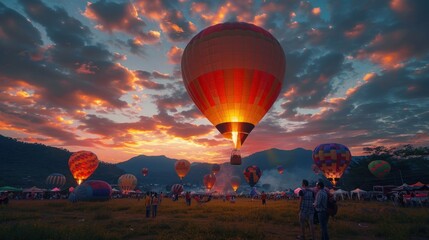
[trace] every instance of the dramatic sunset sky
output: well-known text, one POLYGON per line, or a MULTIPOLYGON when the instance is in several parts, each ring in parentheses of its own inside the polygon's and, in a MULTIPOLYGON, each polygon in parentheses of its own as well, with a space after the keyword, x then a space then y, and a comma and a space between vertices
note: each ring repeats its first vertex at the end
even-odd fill
POLYGON ((378 145, 390 146, 408 144, 428 146, 429 138, 429 1, 404 1, 400 0, 354 1, 250 1, 133 0, 129 1, 12 0, 0 2, 0 134, 28 142, 36 142, 73 151, 88 150, 97 154, 100 160, 108 162, 121 162, 137 155, 165 155, 171 158, 210 162, 228 162, 232 143, 224 138, 198 110, 188 95, 183 84, 180 66, 181 56, 186 45, 193 36, 205 28, 214 24, 231 21, 247 22, 263 27, 274 35, 284 48, 287 64, 283 87, 277 101, 249 136, 242 149, 243 156, 269 148, 292 149, 300 147, 312 150, 320 143, 333 142, 341 143, 349 147, 353 155, 361 155, 363 147, 378 145))

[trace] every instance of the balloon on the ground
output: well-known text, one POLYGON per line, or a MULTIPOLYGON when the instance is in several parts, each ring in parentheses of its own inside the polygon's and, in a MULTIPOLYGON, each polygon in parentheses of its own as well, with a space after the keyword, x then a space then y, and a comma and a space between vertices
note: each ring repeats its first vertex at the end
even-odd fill
POLYGON ((62 174, 56 173, 54 173, 50 175, 46 178, 46 183, 49 187, 54 188, 60 188, 64 186, 66 182, 66 177, 62 174))
POLYGON ((126 194, 127 194, 131 191, 134 190, 137 185, 137 178, 132 174, 124 174, 120 176, 118 180, 118 185, 121 190, 126 194))
POLYGON ((285 73, 286 63, 285 55, 281 46, 274 36, 263 28, 245 22, 227 22, 208 27, 193 37, 186 47, 182 56, 181 67, 184 84, 189 95, 197 107, 218 130, 224 137, 232 140, 235 149, 240 149, 249 134, 264 116, 276 100, 281 90, 285 73))
POLYGON ((190 168, 191 164, 186 160, 178 160, 175 164, 175 168, 176 172, 180 179, 182 179, 187 175, 190 170, 190 168))
POLYGON ((389 173, 391 169, 391 165, 386 161, 382 160, 376 160, 371 162, 370 162, 368 166, 369 171, 376 177, 382 179, 380 178, 384 178, 389 173))
POLYGON ((314 162, 317 166, 323 173, 326 178, 335 186, 338 181, 350 163, 352 158, 350 150, 345 146, 341 144, 335 143, 327 143, 325 144, 321 144, 316 147, 313 152, 313 158, 314 162))
POLYGON ((277 169, 277 170, 279 174, 283 174, 284 172, 284 168, 282 166, 278 166, 277 169))
POLYGON ((175 194, 179 194, 183 192, 183 186, 180 184, 174 184, 173 186, 172 184, 171 191, 171 192, 175 194))
POLYGON ((236 192, 239 187, 241 183, 241 181, 240 177, 236 176, 232 176, 230 180, 231 186, 235 192, 236 192))
POLYGON ((89 151, 80 151, 73 153, 70 157, 68 162, 69 168, 74 178, 77 182, 79 184, 80 184, 89 177, 90 177, 97 168, 99 164, 99 160, 95 154, 89 151))
POLYGON ((73 192, 71 192, 69 196, 69 200, 74 202, 77 201, 101 201, 108 200, 111 198, 112 190, 111 186, 106 182, 105 181, 97 180, 89 180, 84 182, 75 188, 73 192))
POLYGON ((262 174, 262 172, 257 166, 253 165, 252 166, 248 166, 243 172, 244 177, 246 181, 250 186, 250 187, 254 187, 256 185, 260 178, 262 174))
POLYGON ((216 181, 216 178, 214 174, 206 174, 203 178, 203 182, 205 187, 209 190, 211 190, 214 185, 216 181))
POLYGON ((142 170, 142 174, 143 176, 147 176, 148 172, 148 168, 143 168, 142 170))
POLYGON ((218 164, 213 164, 212 167, 212 171, 211 169, 212 174, 216 174, 215 175, 220 171, 220 165, 218 164))

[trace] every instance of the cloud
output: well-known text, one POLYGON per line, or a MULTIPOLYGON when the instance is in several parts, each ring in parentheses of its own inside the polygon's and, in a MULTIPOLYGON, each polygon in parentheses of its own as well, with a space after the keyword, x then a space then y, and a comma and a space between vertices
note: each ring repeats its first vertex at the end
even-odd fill
POLYGON ((184 50, 176 46, 172 46, 168 52, 167 55, 169 62, 169 63, 174 64, 180 64, 182 55, 184 50))

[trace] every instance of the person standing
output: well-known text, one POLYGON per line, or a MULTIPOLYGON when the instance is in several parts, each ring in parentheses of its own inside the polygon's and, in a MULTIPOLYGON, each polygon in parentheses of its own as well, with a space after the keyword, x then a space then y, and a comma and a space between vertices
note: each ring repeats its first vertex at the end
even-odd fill
POLYGON ((146 195, 145 200, 146 214, 146 218, 149 218, 150 217, 151 209, 151 197, 149 193, 149 191, 146 195))
POLYGON ((299 206, 299 218, 302 234, 303 235, 298 236, 298 239, 305 239, 305 229, 306 223, 308 223, 310 230, 312 239, 314 239, 314 205, 313 207, 314 199, 314 192, 310 189, 308 187, 308 180, 304 179, 303 178, 302 184, 302 188, 299 192, 300 199, 299 206))
POLYGON ((262 191, 261 195, 262 205, 266 205, 266 201, 267 197, 266 193, 263 191, 262 191))
POLYGON ((319 222, 321 227, 321 239, 324 240, 329 240, 328 231, 328 225, 327 227, 328 219, 327 211, 328 199, 328 195, 324 188, 324 183, 320 181, 316 184, 318 190, 314 204, 315 209, 318 213, 319 222))
POLYGON ((159 201, 159 199, 156 193, 155 193, 152 198, 152 218, 155 218, 157 215, 157 209, 159 201))

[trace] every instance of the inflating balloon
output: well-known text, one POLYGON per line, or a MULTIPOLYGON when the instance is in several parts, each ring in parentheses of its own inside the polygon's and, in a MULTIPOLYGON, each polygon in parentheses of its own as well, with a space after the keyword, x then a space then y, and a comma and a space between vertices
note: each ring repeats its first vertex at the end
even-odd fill
MULTIPOLYGON (((224 137, 232 140, 236 150, 240 149, 249 134, 271 107, 279 95, 284 78, 286 63, 284 51, 278 41, 267 31, 260 27, 245 22, 227 22, 208 27, 193 37, 183 52, 181 65, 183 80, 188 93, 199 109, 224 137)), ((230 164, 238 164, 237 158, 233 155, 234 159, 230 164)))
POLYGON ((256 166, 254 165, 250 166, 248 166, 243 172, 244 177, 246 181, 250 186, 250 187, 254 187, 259 180, 262 174, 261 170, 256 166))
POLYGON ((99 162, 98 158, 97 157, 94 153, 87 151, 80 151, 73 153, 70 157, 68 162, 69 168, 75 180, 77 181, 78 185, 80 184, 90 176, 91 176, 96 169, 97 169, 99 162))
POLYGON ((203 178, 203 182, 205 187, 209 190, 211 190, 214 185, 216 181, 216 178, 214 174, 206 174, 203 178))
POLYGON ((178 160, 175 164, 175 168, 176 172, 180 179, 183 179, 188 173, 190 169, 191 164, 186 160, 178 160))
POLYGON ((121 189, 123 193, 127 194, 131 191, 134 190, 137 185, 137 178, 132 174, 124 174, 118 178, 118 185, 120 189, 121 189))
POLYGON ((369 163, 368 168, 373 175, 378 178, 383 178, 389 173, 391 169, 391 165, 387 162, 382 160, 376 160, 369 163))
POLYGON ((349 149, 345 146, 341 144, 333 143, 328 143, 326 144, 321 144, 314 149, 313 154, 313 158, 314 162, 317 166, 323 173, 326 178, 335 186, 337 182, 341 177, 344 172, 350 163, 352 157, 349 149))
POLYGON ((236 176, 232 176, 230 180, 231 186, 235 192, 236 192, 239 187, 241 183, 241 181, 240 177, 236 176))
POLYGON ((69 200, 74 202, 77 201, 101 201, 108 200, 111 198, 112 188, 107 182, 99 180, 89 180, 82 183, 82 184, 77 187, 70 193, 69 200))
POLYGON ((56 173, 52 173, 54 174, 49 175, 46 180, 46 183, 49 187, 54 188, 60 188, 64 186, 66 182, 66 177, 62 174, 56 173))
POLYGON ((143 176, 147 176, 148 172, 148 168, 143 168, 142 170, 142 174, 143 176))

